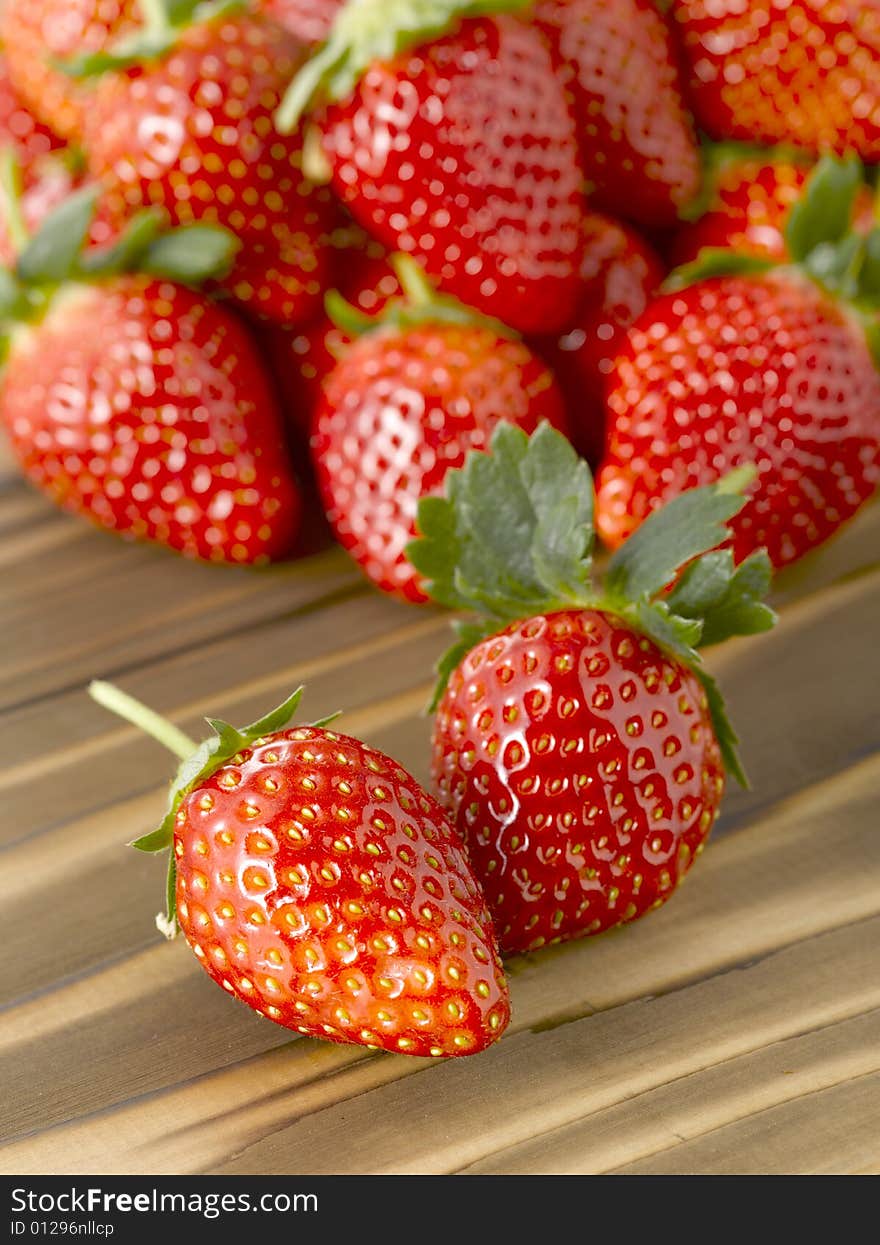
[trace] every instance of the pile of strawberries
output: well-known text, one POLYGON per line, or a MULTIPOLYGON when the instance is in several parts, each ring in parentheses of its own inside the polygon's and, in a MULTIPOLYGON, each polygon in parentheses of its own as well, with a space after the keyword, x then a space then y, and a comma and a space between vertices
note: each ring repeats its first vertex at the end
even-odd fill
MULTIPOLYGON (((773 625, 763 597, 773 572, 825 541, 868 500, 880 479, 880 224, 872 166, 880 162, 880 0, 206 0, 6 0, 0 18, 0 311, 5 339, 0 418, 25 475, 59 504, 125 536, 155 540, 191 557, 249 565, 301 552, 303 520, 320 508, 337 538, 378 588, 415 603, 431 600, 469 615, 441 669, 434 747, 435 804, 394 762, 323 726, 288 728, 291 706, 241 733, 225 725, 181 768, 164 825, 139 845, 170 852, 169 911, 215 978, 266 1015, 305 1032, 418 1054, 467 1054, 495 1040, 508 1020, 500 951, 521 951, 634 919, 666 898, 702 847, 718 809, 725 770, 741 778, 733 731, 697 647, 773 625), (601 590, 590 576, 594 529, 614 555, 601 590)), ((98 693, 185 753, 191 745, 106 688, 98 693)))

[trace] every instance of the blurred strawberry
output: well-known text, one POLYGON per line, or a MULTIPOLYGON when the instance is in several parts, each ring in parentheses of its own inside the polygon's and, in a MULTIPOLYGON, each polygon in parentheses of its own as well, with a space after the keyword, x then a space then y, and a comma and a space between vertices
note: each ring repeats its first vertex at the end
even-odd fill
POLYGON ((680 270, 680 280, 691 283, 653 302, 621 343, 607 392, 609 423, 606 453, 598 479, 597 526, 611 548, 623 544, 656 507, 690 488, 715 482, 732 469, 750 463, 758 470, 748 503, 732 524, 734 557, 739 561, 763 545, 776 567, 791 563, 834 534, 873 493, 880 476, 880 228, 867 237, 852 229, 853 209, 862 184, 859 164, 828 158, 812 173, 803 197, 788 214, 784 263, 731 251, 704 251, 692 267, 680 270))
POLYGON ((634 230, 596 213, 587 215, 584 224, 585 250, 581 268, 583 290, 579 310, 564 333, 556 337, 534 337, 530 344, 551 367, 565 395, 574 445, 593 466, 601 459, 604 442, 604 398, 606 379, 612 370, 617 347, 626 330, 642 314, 664 280, 665 269, 659 256, 634 230))
POLYGON ((328 273, 328 233, 334 219, 327 191, 315 192, 302 175, 302 135, 284 138, 275 131, 272 117, 286 86, 307 55, 301 43, 268 18, 232 11, 222 4, 203 5, 171 22, 153 22, 113 55, 84 59, 80 71, 99 73, 85 125, 89 170, 103 183, 111 218, 122 222, 138 205, 162 205, 176 224, 217 223, 234 231, 242 243, 236 265, 226 284, 236 299, 252 313, 285 323, 305 323, 318 311, 328 273))
POLYGON ((537 0, 534 18, 549 35, 576 103, 580 143, 592 201, 605 210, 655 228, 670 225, 700 187, 700 160, 692 123, 685 107, 674 45, 664 20, 653 0, 537 0))
MULTIPOLYGON (((473 7, 465 0, 429 7, 422 26, 405 0, 360 0, 342 9, 327 43, 298 75, 278 116, 281 129, 293 130, 305 110, 325 105, 316 115, 334 188, 356 219, 389 249, 411 255, 448 291, 469 305, 524 332, 561 329, 573 313, 577 301, 581 219, 584 208, 575 125, 547 45, 537 29, 512 16, 461 20, 473 7)), ((525 7, 521 0, 511 0, 510 8, 525 7)))
POLYGON ((567 427, 562 396, 549 371, 523 343, 514 339, 504 327, 435 292, 411 259, 399 257, 394 261, 405 298, 390 301, 377 319, 364 317, 338 299, 330 298, 330 310, 352 335, 360 334, 325 380, 313 423, 311 446, 316 473, 328 519, 338 539, 374 583, 387 592, 417 603, 426 600, 419 577, 406 559, 405 548, 413 534, 419 499, 440 489, 448 469, 461 465, 469 449, 485 447, 497 423, 505 420, 532 432, 543 419, 560 428, 567 427))
POLYGON ((815 152, 855 152, 865 161, 880 160, 880 0, 700 0, 673 0, 670 10, 679 28, 681 45, 690 69, 691 95, 698 122, 710 137, 771 144, 788 142, 815 152))
POLYGON ((39 122, 22 100, 10 77, 7 56, 0 50, 0 148, 12 148, 21 167, 25 170, 48 154, 63 148, 64 144, 51 130, 39 122))
MULTIPOLYGON (((155 540, 189 556, 239 563, 258 563, 290 552, 299 521, 300 500, 284 448, 281 417, 256 347, 238 318, 182 284, 202 281, 231 262, 236 240, 223 230, 200 225, 159 236, 159 212, 140 213, 115 245, 97 252, 83 249, 94 209, 94 189, 70 195, 20 250, 14 269, 0 269, 0 313, 6 334, 4 380, 0 396, 0 418, 25 475, 60 506, 124 535, 155 540)), ((15 209, 17 238, 26 230, 15 209)))
POLYGON ((140 15, 139 0, 8 0, 0 12, 0 38, 5 46, 10 80, 24 104, 57 135, 72 142, 80 141, 82 135, 89 88, 70 77, 53 62, 64 61, 72 56, 103 51, 114 41, 135 29, 140 15))

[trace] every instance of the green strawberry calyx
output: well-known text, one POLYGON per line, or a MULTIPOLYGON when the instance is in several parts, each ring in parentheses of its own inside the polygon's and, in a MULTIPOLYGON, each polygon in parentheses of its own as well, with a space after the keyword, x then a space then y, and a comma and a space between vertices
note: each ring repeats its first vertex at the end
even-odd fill
POLYGON ((276 126, 282 134, 296 130, 302 116, 316 105, 345 100, 353 91, 370 65, 376 62, 388 63, 410 48, 433 41, 455 31, 463 19, 522 11, 529 7, 533 0, 349 0, 338 13, 327 40, 295 77, 276 115, 276 126))
POLYGON ((402 296, 390 299, 379 313, 371 316, 350 304, 337 290, 331 290, 325 297, 325 309, 332 322, 350 337, 355 338, 382 330, 401 331, 427 324, 443 324, 488 329, 502 339, 519 340, 519 335, 500 321, 484 315, 462 303, 452 296, 438 291, 430 279, 411 256, 396 254, 389 259, 403 292, 402 296))
POLYGON ((872 354, 880 368, 880 218, 869 231, 860 230, 854 223, 858 202, 866 187, 864 167, 857 157, 824 156, 808 177, 802 196, 789 212, 785 233, 788 258, 783 260, 760 257, 722 248, 705 248, 695 261, 679 268, 668 277, 664 289, 672 292, 702 281, 725 276, 762 275, 775 270, 796 270, 810 279, 832 297, 846 304, 864 328, 872 354))
POLYGON ((99 187, 89 185, 71 194, 47 216, 36 233, 31 237, 23 218, 21 203, 21 174, 13 152, 0 152, 0 211, 4 216, 16 257, 14 265, 0 268, 0 334, 6 335, 14 324, 40 321, 58 290, 68 283, 95 283, 126 273, 140 273, 194 287, 229 272, 240 244, 234 234, 218 226, 196 224, 168 230, 166 213, 159 209, 145 209, 135 214, 114 244, 103 247, 88 246, 88 236, 98 207, 99 187))
POLYGON ((696 673, 705 688, 716 735, 728 770, 742 785, 748 785, 736 750, 738 742, 716 683, 703 666, 699 648, 734 636, 763 632, 775 625, 776 615, 762 600, 770 588, 772 570, 767 551, 759 550, 736 566, 730 550, 719 548, 731 535, 727 524, 745 505, 756 472, 753 466, 740 467, 716 484, 687 491, 652 513, 608 562, 601 586, 593 579, 594 489, 591 471, 562 434, 544 422, 532 436, 505 422, 496 428, 488 453, 471 451, 463 468, 447 472, 444 496, 427 496, 419 502, 417 525, 421 536, 408 546, 407 555, 435 602, 472 616, 453 624, 459 640, 440 660, 433 709, 438 704, 450 676, 474 645, 515 621, 573 607, 601 610, 619 617, 696 673))
POLYGON ((66 59, 53 60, 53 66, 74 79, 90 78, 109 72, 118 72, 149 61, 163 58, 175 47, 182 33, 192 25, 209 23, 247 10, 246 0, 138 0, 143 20, 142 26, 105 49, 66 59))
MULTIPOLYGON (((89 693, 93 700, 153 738, 176 755, 181 762, 170 787, 165 815, 156 829, 132 841, 131 846, 145 853, 168 853, 168 869, 166 885, 166 912, 157 916, 157 926, 168 939, 174 938, 179 930, 176 915, 176 865, 173 847, 174 830, 180 806, 188 794, 229 762, 288 726, 297 712, 304 692, 302 686, 277 707, 250 725, 239 729, 220 719, 206 719, 214 734, 199 745, 168 720, 112 684, 97 679, 90 684, 89 693)), ((310 725, 321 727, 329 725, 339 715, 335 714, 310 725)))

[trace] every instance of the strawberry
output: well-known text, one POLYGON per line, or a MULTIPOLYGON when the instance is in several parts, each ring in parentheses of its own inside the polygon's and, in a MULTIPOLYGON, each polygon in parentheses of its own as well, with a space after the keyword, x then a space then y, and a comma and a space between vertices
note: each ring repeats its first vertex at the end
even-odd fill
POLYGON ((307 108, 314 108, 334 189, 361 225, 389 249, 412 255, 451 295, 523 332, 560 330, 575 311, 584 205, 574 120, 554 71, 550 51, 537 28, 510 16, 464 19, 471 11, 523 7, 524 0, 441 0, 428 6, 419 26, 419 8, 404 0, 353 0, 340 11, 326 46, 301 70, 279 114, 279 126, 288 131, 307 108))
POLYGON ((880 231, 866 238, 851 230, 853 207, 861 181, 853 163, 825 160, 810 180, 807 195, 789 215, 786 248, 800 269, 775 268, 772 260, 709 250, 682 278, 696 282, 654 301, 622 343, 607 392, 610 423, 606 454, 598 479, 598 529, 608 545, 618 547, 657 504, 693 486, 713 482, 734 466, 752 462, 759 471, 748 504, 731 524, 736 558, 765 545, 776 567, 790 563, 833 535, 872 493, 880 477, 880 378, 869 340, 880 358, 880 231))
POLYGON ((272 117, 289 79, 303 61, 306 49, 291 35, 266 17, 233 11, 221 0, 169 21, 160 5, 152 22, 114 53, 86 59, 77 66, 80 73, 99 73, 84 128, 90 173, 104 185, 110 217, 121 222, 139 205, 163 206, 175 224, 206 222, 230 228, 243 242, 227 285, 237 300, 253 313, 286 323, 305 323, 319 309, 329 261, 326 235, 333 217, 327 191, 315 192, 303 178, 301 136, 282 137, 275 131, 272 117))
MULTIPOLYGON (((285 412, 295 434, 306 439, 310 436, 312 417, 320 397, 324 379, 334 368, 339 357, 352 342, 351 336, 325 313, 301 329, 289 329, 281 325, 266 325, 263 336, 285 403, 285 412)), ((374 243, 367 243, 364 250, 346 249, 337 263, 340 279, 338 287, 343 298, 360 312, 369 315, 380 313, 391 298, 400 296, 401 290, 397 277, 382 248, 374 243)))
POLYGON ((591 212, 584 221, 585 251, 581 266, 582 294, 578 311, 564 333, 553 337, 532 339, 531 344, 552 369, 564 393, 576 449, 593 465, 600 459, 604 444, 604 393, 606 377, 611 372, 618 344, 625 332, 643 312, 657 292, 666 273, 662 262, 651 246, 633 230, 609 218, 591 212))
POLYGON ((485 891, 503 952, 524 951, 632 921, 667 900, 701 851, 721 805, 725 768, 744 782, 733 733, 717 686, 703 667, 696 645, 768 629, 776 618, 760 601, 770 582, 769 560, 760 552, 737 568, 729 551, 714 548, 725 538, 727 521, 741 508, 748 471, 715 486, 689 492, 655 514, 610 562, 601 588, 592 580, 593 492, 590 472, 561 435, 543 424, 530 439, 520 430, 501 424, 492 439, 491 455, 472 453, 463 469, 447 475, 446 497, 423 500, 418 517, 422 537, 408 551, 436 601, 476 616, 457 625, 460 641, 441 662, 433 737, 432 770, 438 797, 466 842, 472 866, 485 891))
POLYGON ((24 104, 57 135, 74 143, 81 139, 88 102, 88 92, 57 65, 75 54, 102 52, 115 40, 132 32, 138 23, 139 0, 8 0, 0 8, 0 35, 6 51, 10 80, 24 104))
POLYGON ((508 993, 485 904, 455 832, 439 806, 398 763, 360 741, 327 729, 328 723, 288 728, 303 690, 244 731, 210 719, 215 735, 198 748, 175 728, 111 686, 97 682, 90 690, 97 701, 148 731, 183 758, 161 827, 133 844, 141 850, 169 854, 168 915, 157 919, 162 931, 173 937, 178 924, 203 967, 219 985, 262 1015, 304 1035, 419 1056, 457 1056, 478 1053, 499 1038, 509 1019, 508 993))
MULTIPOLYGON (((230 263, 235 240, 222 231, 199 225, 161 236, 156 212, 141 213, 114 247, 80 253, 94 211, 94 190, 70 196, 23 247, 14 270, 0 269, 0 316, 8 333, 0 416, 24 473, 58 504, 122 534, 156 540, 190 556, 235 562, 262 562, 289 552, 298 523, 299 495, 287 462, 280 416, 258 353, 245 328, 232 314, 178 282, 201 280, 230 263)), ((19 214, 13 236, 25 230, 19 214)))
POLYGON ((591 198, 599 207, 652 227, 674 224, 680 210, 697 194, 700 182, 700 159, 692 122, 685 108, 674 45, 666 23, 653 0, 537 0, 534 18, 549 36, 560 63, 562 78, 569 85, 576 103, 580 143, 591 198))
POLYGON ((346 0, 262 0, 261 11, 272 18, 292 33, 303 43, 310 46, 319 45, 327 39, 335 19, 346 0))
MULTIPOLYGON (((680 227, 671 243, 670 258, 674 266, 690 263, 706 248, 723 249, 780 260, 787 259, 785 232, 790 211, 803 195, 812 168, 804 160, 784 149, 772 150, 743 147, 736 144, 724 144, 708 149, 709 172, 705 180, 705 194, 687 213, 689 219, 680 227)), ((868 234, 874 226, 873 196, 865 185, 858 197, 854 209, 854 228, 862 233, 868 234)))
POLYGON ((483 320, 449 298, 435 295, 411 260, 394 261, 407 298, 392 301, 375 321, 331 302, 340 323, 351 332, 364 331, 326 379, 314 418, 311 447, 319 486, 329 521, 338 539, 375 584, 387 592, 417 603, 426 600, 421 582, 404 555, 412 534, 419 497, 439 489, 448 470, 461 464, 468 449, 485 447, 496 424, 503 419, 532 431, 543 418, 562 428, 566 422, 562 397, 550 373, 523 343, 508 336, 502 326, 483 320))
POLYGON ((680 31, 680 42, 690 70, 691 95, 698 122, 711 138, 766 143, 789 142, 813 152, 855 152, 866 161, 880 160, 880 0, 690 0, 673 0, 671 11, 680 31))

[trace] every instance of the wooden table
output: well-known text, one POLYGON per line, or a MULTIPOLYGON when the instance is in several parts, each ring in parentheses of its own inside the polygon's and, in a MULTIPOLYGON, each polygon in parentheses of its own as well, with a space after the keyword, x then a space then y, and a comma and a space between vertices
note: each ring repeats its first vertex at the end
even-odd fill
POLYGON ((421 716, 431 664, 446 637, 444 617, 391 603, 368 589, 336 550, 263 574, 192 565, 158 550, 130 546, 55 513, 0 464, 0 810, 3 881, 0 1170, 15 1173, 880 1172, 880 697, 880 506, 871 507, 838 541, 777 584, 783 623, 771 636, 728 644, 711 655, 744 738, 752 791, 731 791, 710 848, 670 905, 631 928, 515 960, 509 966, 515 1019, 505 1040, 483 1056, 444 1063, 389 1056, 298 1038, 233 1002, 206 977, 183 942, 165 944, 152 926, 162 890, 161 863, 124 846, 157 818, 170 765, 163 751, 93 705, 83 690, 91 676, 112 678, 194 732, 205 712, 246 721, 304 680, 311 717, 346 706, 343 730, 366 737, 424 777, 429 723, 421 716))

